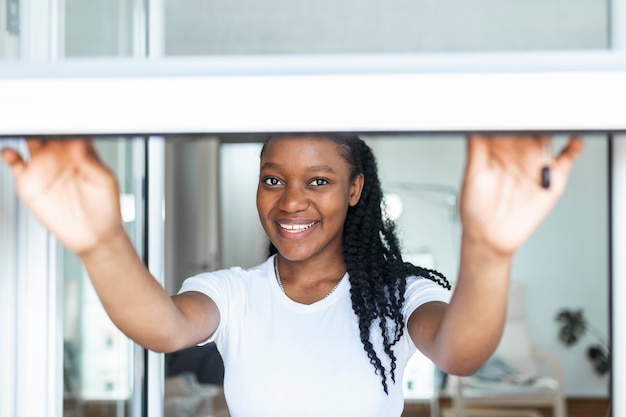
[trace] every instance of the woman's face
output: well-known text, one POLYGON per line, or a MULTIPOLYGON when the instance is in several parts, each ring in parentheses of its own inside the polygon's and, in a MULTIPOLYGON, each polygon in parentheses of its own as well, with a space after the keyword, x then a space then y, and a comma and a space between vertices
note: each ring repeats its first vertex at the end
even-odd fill
POLYGON ((357 205, 363 184, 362 174, 351 182, 350 177, 350 166, 338 153, 339 145, 329 139, 308 137, 274 138, 267 143, 261 157, 259 182, 257 190, 257 208, 262 225, 266 233, 281 255, 287 259, 294 261, 308 260, 315 257, 328 255, 335 256, 342 253, 343 226, 349 206, 357 205))

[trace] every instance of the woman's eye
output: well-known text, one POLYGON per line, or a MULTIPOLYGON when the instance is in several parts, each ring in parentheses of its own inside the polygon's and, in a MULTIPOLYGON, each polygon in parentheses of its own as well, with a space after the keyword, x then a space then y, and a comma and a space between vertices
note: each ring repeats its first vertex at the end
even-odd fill
POLYGON ((319 178, 312 180, 310 183, 310 185, 316 186, 320 186, 328 184, 328 181, 324 179, 320 178, 319 178))
POLYGON ((275 186, 280 184, 280 180, 277 178, 273 177, 269 177, 264 179, 264 183, 267 185, 275 186))

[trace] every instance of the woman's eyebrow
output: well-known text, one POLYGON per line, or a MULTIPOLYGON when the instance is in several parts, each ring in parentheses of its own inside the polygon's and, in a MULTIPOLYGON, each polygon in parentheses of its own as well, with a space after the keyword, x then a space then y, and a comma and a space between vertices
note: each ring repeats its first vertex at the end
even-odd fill
POLYGON ((320 171, 334 174, 335 172, 335 170, 331 167, 327 165, 315 165, 307 168, 308 171, 315 172, 320 172, 320 171))
POLYGON ((265 162, 260 168, 260 170, 269 169, 280 169, 281 167, 281 165, 276 163, 270 162, 265 162))
MULTIPOLYGON (((325 172, 333 174, 337 172, 329 165, 319 164, 321 165, 314 165, 306 167, 306 170, 310 172, 325 172)), ((266 162, 261 166, 260 170, 270 169, 274 169, 278 170, 282 168, 282 165, 277 163, 271 162, 266 162)))

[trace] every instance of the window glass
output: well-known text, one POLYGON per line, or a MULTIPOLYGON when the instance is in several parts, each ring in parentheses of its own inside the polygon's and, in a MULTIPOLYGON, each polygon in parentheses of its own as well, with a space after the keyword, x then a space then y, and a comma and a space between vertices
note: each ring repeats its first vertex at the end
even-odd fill
POLYGON ((65 58, 86 57, 128 57, 134 54, 135 41, 143 39, 143 27, 141 23, 142 10, 137 8, 136 2, 128 0, 117 1, 95 0, 90 1, 74 0, 65 0, 64 29, 64 54, 65 58))
POLYGON ((190 0, 165 0, 164 27, 164 51, 166 55, 278 54, 397 53, 472 51, 493 51, 603 49, 607 47, 608 20, 608 2, 581 0, 528 0, 524 1, 456 0, 441 2, 427 0, 413 1, 399 0, 385 1, 325 0, 297 2, 286 0, 270 0, 262 2, 250 0, 209 1, 190 0))
POLYGON ((23 59, 32 56, 32 49, 49 48, 46 58, 107 57, 144 56, 149 37, 154 48, 169 56, 252 54, 331 54, 549 50, 571 50, 604 49, 608 47, 609 11, 608 2, 581 0, 529 0, 525 1, 453 0, 448 2, 395 0, 386 2, 343 0, 329 0, 298 2, 279 0, 260 2, 249 0, 216 1, 182 0, 166 0, 152 4, 151 34, 147 30, 147 15, 142 3, 129 0, 112 1, 100 0, 88 1, 66 0, 62 9, 54 2, 47 3, 48 10, 27 8, 17 0, 0 0, 0 21, 6 22, 6 30, 0 32, 0 59, 23 59), (52 39, 48 33, 56 31, 58 36, 52 39), (48 24, 49 30, 41 30, 48 24))
POLYGON ((0 20, 3 30, 0 30, 0 61, 19 59, 20 22, 20 9, 18 0, 0 0, 0 20))
MULTIPOLYGON (((141 349, 137 355, 137 347, 115 327, 104 310, 84 269, 75 255, 65 250, 63 256, 63 330, 64 352, 64 416, 85 415, 129 416, 137 405, 133 400, 143 388, 136 383, 134 372, 141 363, 137 363, 141 358, 141 349)), ((95 145, 103 162, 114 172, 119 184, 122 216, 126 231, 141 255, 143 238, 141 208, 143 204, 141 189, 143 178, 143 165, 139 162, 143 156, 142 147, 134 146, 138 141, 127 138, 97 139, 95 145)))

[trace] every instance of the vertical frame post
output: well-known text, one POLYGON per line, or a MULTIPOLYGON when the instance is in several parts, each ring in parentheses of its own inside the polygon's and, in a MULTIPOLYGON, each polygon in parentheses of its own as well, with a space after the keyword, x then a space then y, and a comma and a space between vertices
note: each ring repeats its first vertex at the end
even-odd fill
MULTIPOLYGON (((164 269, 164 220, 163 216, 164 202, 165 158, 165 139, 161 137, 148 137, 146 151, 146 183, 147 181, 145 202, 147 221, 147 233, 146 237, 147 249, 147 267, 160 284, 164 285, 163 273, 164 269)), ((163 417, 164 377, 164 355, 147 350, 146 365, 146 375, 150 376, 145 381, 147 415, 151 417, 163 417)))
MULTIPOLYGON (((613 135, 611 147, 612 152, 611 159, 611 229, 610 233, 611 239, 612 280, 611 287, 611 313, 610 317, 611 329, 611 390, 610 394, 612 407, 611 415, 616 416, 626 415, 626 401, 622 392, 618 392, 619 388, 623 389, 626 385, 626 356, 622 354, 626 349, 626 305, 621 301, 626 295, 626 259, 624 255, 626 251, 626 221, 623 215, 626 211, 626 146, 626 134, 613 135)), ((626 0, 610 0, 609 33, 611 50, 626 51, 626 0)))
POLYGON ((626 156, 626 135, 617 135, 612 141, 612 148, 611 163, 612 167, 611 180, 611 234, 612 238, 611 247, 612 269, 611 314, 611 359, 612 363, 611 376, 611 389, 612 415, 619 416, 626 414, 626 399, 619 390, 626 386, 626 356, 622 353, 626 352, 626 305, 622 301, 626 294, 626 256, 626 219, 622 213, 626 213, 626 156))
MULTIPOLYGON (((16 361, 17 353, 17 325, 16 321, 17 313, 17 243, 18 230, 16 221, 18 204, 12 175, 6 166, 0 165, 0 194, 0 333, 2 337, 0 344, 0 388, 0 416, 16 416, 16 380, 18 373, 16 361)), ((17 141, 13 140, 0 142, 0 148, 6 146, 17 147, 17 141)))

